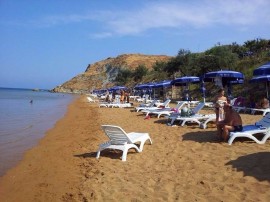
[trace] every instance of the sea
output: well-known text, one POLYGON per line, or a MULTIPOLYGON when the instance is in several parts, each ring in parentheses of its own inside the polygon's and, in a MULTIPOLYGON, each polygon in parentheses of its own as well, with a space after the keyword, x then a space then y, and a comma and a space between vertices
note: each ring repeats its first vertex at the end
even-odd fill
POLYGON ((29 149, 37 145, 39 140, 43 137, 48 130, 53 127, 57 120, 63 117, 66 112, 68 104, 72 102, 76 95, 59 93, 52 93, 47 90, 37 90, 13 88, 0 88, 0 177, 4 175, 7 171, 9 169, 15 166, 22 159, 25 152, 29 149))

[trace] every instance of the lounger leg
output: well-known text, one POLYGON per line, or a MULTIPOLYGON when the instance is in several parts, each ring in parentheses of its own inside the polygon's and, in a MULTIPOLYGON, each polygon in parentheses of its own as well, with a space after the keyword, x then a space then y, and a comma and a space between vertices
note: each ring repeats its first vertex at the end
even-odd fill
POLYGON ((122 161, 126 161, 127 156, 128 148, 125 148, 123 151, 122 157, 122 161))
POLYGON ((183 120, 181 124, 181 126, 184 126, 186 122, 186 120, 183 120))
POLYGON ((138 152, 142 152, 141 151, 136 145, 132 144, 133 145, 126 145, 124 149, 123 148, 122 161, 126 161, 127 157, 128 150, 132 148, 136 148, 134 149, 138 152))
POLYGON ((170 125, 172 126, 174 122, 176 119, 177 118, 172 118, 171 121, 170 125))
POLYGON ((202 121, 200 124, 200 128, 202 129, 206 129, 207 127, 207 123, 205 122, 203 123, 202 121))
POLYGON ((231 135, 228 141, 228 143, 230 146, 236 137, 232 136, 231 135))
POLYGON ((268 131, 261 141, 263 145, 265 142, 266 142, 269 137, 270 139, 270 131, 268 131))
POLYGON ((149 140, 150 144, 152 144, 152 141, 150 137, 149 138, 149 134, 148 137, 141 141, 140 144, 139 150, 141 150, 138 152, 142 152, 143 150, 144 145, 147 140, 149 140))
POLYGON ((215 119, 211 117, 209 118, 205 121, 200 123, 200 128, 205 129, 207 128, 207 124, 211 121, 214 121, 215 119))
POLYGON ((99 159, 100 155, 100 148, 97 152, 96 158, 99 159))

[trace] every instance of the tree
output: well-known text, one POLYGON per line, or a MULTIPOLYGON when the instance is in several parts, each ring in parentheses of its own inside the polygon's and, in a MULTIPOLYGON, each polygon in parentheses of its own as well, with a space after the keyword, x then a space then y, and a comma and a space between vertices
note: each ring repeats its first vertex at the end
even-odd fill
POLYGON ((224 69, 233 69, 236 65, 237 60, 238 62, 238 55, 235 53, 233 53, 231 47, 227 45, 222 45, 224 46, 216 46, 205 52, 207 56, 208 55, 212 55, 216 57, 217 57, 218 61, 218 65, 216 70, 224 69))
POLYGON ((164 70, 168 73, 168 76, 174 75, 175 73, 179 72, 183 75, 186 75, 188 72, 189 58, 190 54, 191 54, 189 50, 180 49, 177 56, 171 59, 167 64, 167 65, 164 70))
POLYGON ((218 70, 220 69, 219 60, 217 56, 213 55, 206 55, 204 54, 197 58, 196 62, 196 66, 199 67, 199 71, 197 73, 198 75, 202 75, 208 72, 218 70))
POLYGON ((156 61, 156 63, 152 66, 154 67, 152 67, 154 71, 159 72, 163 72, 167 64, 166 62, 160 61, 156 61))
POLYGON ((138 81, 142 80, 143 76, 145 76, 147 74, 148 70, 144 65, 139 65, 135 70, 133 74, 134 81, 138 81))
POLYGON ((115 79, 115 81, 119 83, 119 85, 125 85, 132 76, 132 71, 129 69, 125 69, 121 68, 120 70, 119 68, 119 71, 115 79))

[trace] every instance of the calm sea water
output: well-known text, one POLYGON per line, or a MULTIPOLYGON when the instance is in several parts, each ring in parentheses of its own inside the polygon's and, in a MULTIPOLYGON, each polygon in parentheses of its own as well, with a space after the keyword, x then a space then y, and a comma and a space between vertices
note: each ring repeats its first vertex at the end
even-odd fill
POLYGON ((54 126, 57 120, 64 116, 68 104, 74 99, 74 95, 55 93, 51 93, 47 91, 38 91, 38 92, 26 89, 20 89, 0 88, 0 176, 4 175, 6 171, 17 164, 22 158, 25 151, 36 145, 39 140, 44 136, 46 131, 54 126))

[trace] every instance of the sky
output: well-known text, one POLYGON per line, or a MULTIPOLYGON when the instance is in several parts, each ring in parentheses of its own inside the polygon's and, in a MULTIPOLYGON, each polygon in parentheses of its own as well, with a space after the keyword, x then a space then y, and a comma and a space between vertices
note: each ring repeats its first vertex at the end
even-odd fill
POLYGON ((115 57, 119 55, 137 53, 144 54, 176 56, 180 48, 193 52, 203 52, 218 44, 225 45, 235 42, 242 46, 246 40, 263 39, 270 39, 270 17, 269 12, 270 0, 177 0, 56 0, 0 0, 0 87, 51 89, 84 72, 88 65, 110 57, 115 57))

